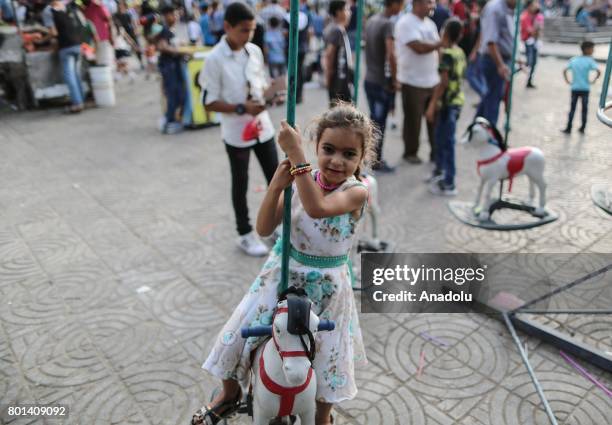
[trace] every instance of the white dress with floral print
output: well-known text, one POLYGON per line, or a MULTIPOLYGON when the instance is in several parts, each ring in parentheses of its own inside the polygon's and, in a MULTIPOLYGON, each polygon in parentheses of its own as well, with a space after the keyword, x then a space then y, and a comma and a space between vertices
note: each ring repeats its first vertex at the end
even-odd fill
MULTIPOLYGON (((313 303, 313 311, 321 318, 335 321, 336 329, 331 332, 320 332, 316 334, 316 356, 313 364, 317 379, 317 400, 331 403, 335 403, 354 398, 357 392, 354 373, 355 365, 361 366, 367 363, 352 287, 351 277, 348 264, 330 268, 312 268, 297 262, 291 258, 289 265, 289 285, 304 288, 313 303)), ((281 273, 281 254, 276 248, 269 256, 258 276, 219 334, 209 355, 202 367, 220 379, 237 379, 245 389, 250 379, 250 353, 263 342, 265 338, 251 338, 244 340, 240 335, 240 329, 247 326, 270 325, 277 300, 277 290, 281 273)), ((353 243, 357 222, 350 213, 321 219, 312 219, 305 211, 295 189, 292 201, 291 243, 297 250, 307 254, 319 256, 336 256, 348 254, 353 243)), ((352 177, 335 190, 344 190, 363 183, 352 177)))

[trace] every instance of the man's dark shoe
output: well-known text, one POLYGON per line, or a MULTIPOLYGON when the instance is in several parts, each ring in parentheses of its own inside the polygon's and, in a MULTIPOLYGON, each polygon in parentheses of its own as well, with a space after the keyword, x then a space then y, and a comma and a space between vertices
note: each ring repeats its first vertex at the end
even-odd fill
POLYGON ((563 133, 566 134, 571 134, 571 130, 570 128, 566 128, 560 131, 563 133))
POLYGON ((585 127, 582 127, 578 129, 578 132, 582 134, 586 133, 585 132, 585 127))
POLYGON ((377 163, 372 166, 372 170, 378 173, 391 173, 395 171, 395 167, 390 166, 385 160, 381 160, 381 161, 377 163))
POLYGON ((422 162, 422 161, 418 156, 414 155, 404 157, 404 158, 408 163, 413 164, 421 164, 422 162))
POLYGON ((535 88, 537 87, 530 82, 528 84, 527 82, 526 88, 536 89, 535 88))

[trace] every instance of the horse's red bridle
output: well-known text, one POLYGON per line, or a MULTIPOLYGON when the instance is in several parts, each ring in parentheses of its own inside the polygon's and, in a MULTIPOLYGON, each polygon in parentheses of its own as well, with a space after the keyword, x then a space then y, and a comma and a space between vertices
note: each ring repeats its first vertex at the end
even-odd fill
MULTIPOLYGON (((264 354, 262 350, 259 361, 259 374, 262 382, 268 391, 280 396, 280 403, 278 417, 289 416, 292 412, 296 395, 304 391, 310 383, 313 371, 312 367, 309 368, 308 374, 304 383, 295 387, 286 387, 276 383, 270 378, 265 369, 264 354)), ((299 351, 281 351, 273 330, 272 337, 276 349, 282 361, 285 357, 309 357, 305 350, 299 351)), ((272 322, 274 323, 275 316, 280 313, 288 313, 288 307, 279 307, 275 313, 272 322)))
MULTIPOLYGON (((277 351, 282 359, 286 357, 308 357, 308 353, 304 350, 298 351, 282 351, 276 339, 274 331, 272 331, 272 338, 277 351)), ((288 307, 280 307, 275 312, 272 319, 272 323, 274 323, 274 320, 277 314, 282 313, 288 313, 288 307)))

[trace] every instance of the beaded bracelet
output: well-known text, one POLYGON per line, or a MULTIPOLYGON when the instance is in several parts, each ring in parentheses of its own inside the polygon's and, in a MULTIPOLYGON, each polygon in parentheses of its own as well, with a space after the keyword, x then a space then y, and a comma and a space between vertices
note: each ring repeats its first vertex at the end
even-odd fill
POLYGON ((298 168, 292 171, 290 171, 291 175, 294 176, 303 174, 310 173, 312 170, 311 166, 308 166, 304 167, 298 168))
POLYGON ((299 169, 306 168, 310 167, 312 165, 309 163, 300 163, 302 164, 297 164, 291 167, 290 168, 290 173, 292 173, 299 169))

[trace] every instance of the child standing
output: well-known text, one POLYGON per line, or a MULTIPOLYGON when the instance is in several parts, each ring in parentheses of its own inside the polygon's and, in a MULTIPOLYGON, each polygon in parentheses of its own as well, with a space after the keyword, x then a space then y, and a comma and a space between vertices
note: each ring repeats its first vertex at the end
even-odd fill
POLYGON ((162 128, 163 134, 176 134, 182 130, 182 124, 177 118, 177 112, 182 109, 185 97, 186 85, 182 68, 182 61, 188 54, 180 50, 175 27, 177 21, 176 10, 172 5, 163 7, 162 12, 165 24, 162 30, 157 37, 157 47, 160 54, 158 60, 158 66, 163 82, 163 86, 167 104, 165 118, 165 122, 162 128))
MULTIPOLYGON (((317 378, 317 406, 316 421, 318 425, 330 424, 330 414, 334 403, 354 398, 357 392, 354 371, 355 364, 367 363, 352 290, 348 258, 353 241, 356 227, 363 213, 368 194, 366 187, 358 179, 363 162, 374 158, 375 142, 372 123, 364 114, 351 105, 341 104, 320 116, 314 131, 318 170, 312 170, 310 164, 306 163, 300 135, 284 122, 279 137, 279 144, 288 157, 279 166, 271 182, 258 214, 257 232, 268 236, 283 219, 284 188, 293 183, 297 189, 292 196, 291 251, 288 286, 304 289, 312 302, 313 312, 322 318, 336 321, 336 331, 316 333, 317 354, 312 364, 317 378), (317 267, 301 263, 305 255, 322 263, 330 257, 346 259, 333 266, 317 267)), ((223 381, 223 390, 212 402, 194 415, 192 424, 216 423, 236 410, 237 403, 241 398, 241 387, 248 380, 252 351, 264 342, 263 338, 242 339, 239 335, 242 327, 271 324, 276 305, 281 265, 280 239, 251 287, 219 334, 203 368, 223 381)))
POLYGON ((430 191, 437 195, 453 196, 457 194, 455 183, 455 138, 456 124, 459 117, 464 100, 464 94, 462 90, 462 81, 466 66, 466 60, 464 52, 457 44, 461 37, 463 27, 461 21, 456 18, 450 18, 446 23, 443 29, 441 58, 439 68, 440 77, 441 81, 435 89, 426 112, 426 119, 430 122, 434 122, 437 107, 439 107, 435 132, 436 153, 435 162, 435 169, 432 176, 428 181, 432 184, 430 191))
POLYGON ((571 102, 567 125, 562 131, 565 135, 571 133, 573 119, 579 97, 582 103, 582 124, 578 131, 584 134, 587 119, 590 85, 594 84, 599 77, 601 73, 595 61, 592 56, 594 49, 594 43, 590 41, 585 41, 581 43, 582 55, 573 57, 569 62, 563 73, 564 78, 567 83, 571 85, 571 102), (591 82, 590 77, 590 71, 596 71, 596 76, 591 82), (568 71, 571 71, 572 75, 571 83, 568 77, 568 71))
POLYGON ((247 200, 249 153, 253 150, 269 184, 278 165, 278 158, 274 139, 275 131, 265 106, 264 91, 268 85, 264 65, 263 55, 260 48, 250 42, 256 27, 255 14, 249 6, 240 2, 229 4, 225 11, 224 29, 225 35, 210 52, 199 78, 199 83, 203 90, 203 102, 208 111, 219 112, 221 117, 221 135, 228 155, 232 177, 232 199, 239 237, 238 245, 248 256, 264 256, 269 250, 255 234, 249 221, 247 200))
POLYGON ((265 32, 264 39, 270 74, 273 79, 285 74, 285 38, 280 29, 280 22, 277 17, 272 16, 269 20, 269 29, 265 32))

